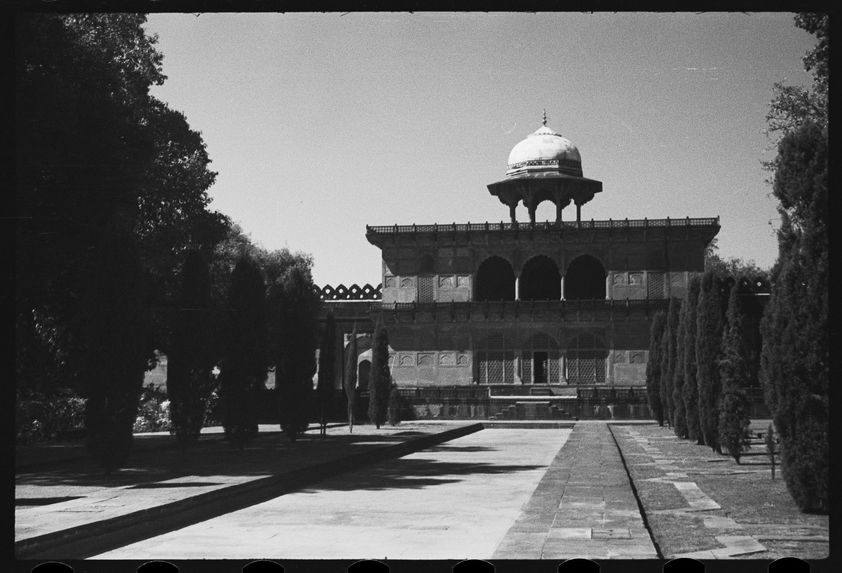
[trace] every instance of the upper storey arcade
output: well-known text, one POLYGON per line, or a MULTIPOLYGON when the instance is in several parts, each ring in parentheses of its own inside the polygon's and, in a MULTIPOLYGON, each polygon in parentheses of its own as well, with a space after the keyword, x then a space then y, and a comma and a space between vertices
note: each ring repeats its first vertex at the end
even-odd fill
POLYGON ((703 271, 705 248, 719 230, 719 218, 585 221, 578 223, 503 223, 367 226, 367 240, 382 250, 382 302, 437 302, 491 300, 656 299, 682 295, 690 273, 703 271))

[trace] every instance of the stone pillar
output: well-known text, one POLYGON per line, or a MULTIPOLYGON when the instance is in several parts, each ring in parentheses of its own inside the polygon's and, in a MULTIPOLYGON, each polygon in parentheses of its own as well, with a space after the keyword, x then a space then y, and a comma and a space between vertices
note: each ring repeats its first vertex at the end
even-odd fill
POLYGON ((606 282, 605 287, 606 296, 605 297, 606 300, 610 300, 612 297, 612 291, 613 287, 611 279, 612 275, 610 272, 607 272, 605 282, 606 282))
POLYGON ((562 207, 561 202, 560 200, 556 200, 556 223, 561 223, 562 221, 562 207))
POLYGON ((516 209, 517 203, 512 203, 514 204, 509 204, 510 218, 512 223, 516 223, 516 209))
POLYGON ((517 275, 515 278, 515 300, 520 300, 519 283, 519 278, 517 275))
POLYGON ((579 225, 581 221, 581 204, 577 202, 576 203, 576 219, 577 225, 579 225))
POLYGON ((561 276, 560 282, 561 296, 561 300, 565 300, 564 280, 564 276, 561 276))

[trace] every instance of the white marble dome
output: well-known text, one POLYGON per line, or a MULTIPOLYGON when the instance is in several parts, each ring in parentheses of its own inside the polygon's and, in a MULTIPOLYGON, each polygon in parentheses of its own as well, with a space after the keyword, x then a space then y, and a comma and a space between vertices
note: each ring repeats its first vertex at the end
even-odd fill
POLYGON ((547 172, 553 172, 582 177, 581 158, 578 150, 572 142, 545 125, 544 125, 513 147, 509 155, 507 175, 512 176, 535 174, 547 172))

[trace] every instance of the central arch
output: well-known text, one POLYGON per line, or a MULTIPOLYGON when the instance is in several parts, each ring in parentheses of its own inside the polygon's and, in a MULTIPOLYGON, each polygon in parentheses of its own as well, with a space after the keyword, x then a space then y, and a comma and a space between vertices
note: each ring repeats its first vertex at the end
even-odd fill
POLYGON ((520 276, 519 295, 520 300, 559 300, 561 296, 561 276, 555 262, 542 254, 529 259, 524 266, 520 276))
POLYGON ((607 274, 602 264, 594 257, 590 255, 581 255, 572 261, 567 270, 565 277, 565 299, 569 300, 586 299, 606 299, 606 286, 605 281, 607 274))
POLYGON ((511 301, 515 299, 515 276, 511 264, 500 256, 492 256, 481 263, 477 271, 474 301, 511 301))

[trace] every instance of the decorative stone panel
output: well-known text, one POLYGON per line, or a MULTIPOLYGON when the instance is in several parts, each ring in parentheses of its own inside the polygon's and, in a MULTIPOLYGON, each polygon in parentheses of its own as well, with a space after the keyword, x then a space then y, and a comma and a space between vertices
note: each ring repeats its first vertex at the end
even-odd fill
POLYGON ((626 273, 614 273, 613 278, 613 285, 618 286, 624 286, 627 284, 626 277, 626 273))
POLYGON ((419 352, 417 355, 417 365, 421 367, 433 367, 435 364, 435 357, 436 353, 432 352, 419 352))
POLYGON ((415 358, 414 353, 402 352, 399 357, 398 367, 402 368, 413 367, 415 366, 415 358))
POLYGON ((384 287, 389 288, 395 287, 397 283, 397 277, 389 275, 388 275, 384 277, 384 287))
POLYGON ((439 358, 438 362, 439 366, 446 366, 444 367, 456 366, 456 354, 453 352, 442 352, 439 354, 439 358))
POLYGON ((626 352, 622 350, 615 350, 613 353, 613 362, 616 364, 622 363, 626 363, 626 352))
POLYGON ((470 276, 468 275, 459 275, 457 278, 457 286, 460 287, 470 287, 470 276))
POLYGON ((629 285, 636 286, 641 286, 643 283, 643 272, 633 272, 629 274, 629 285))

